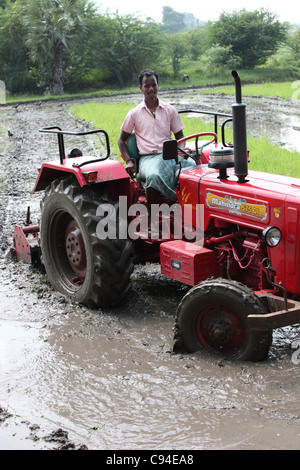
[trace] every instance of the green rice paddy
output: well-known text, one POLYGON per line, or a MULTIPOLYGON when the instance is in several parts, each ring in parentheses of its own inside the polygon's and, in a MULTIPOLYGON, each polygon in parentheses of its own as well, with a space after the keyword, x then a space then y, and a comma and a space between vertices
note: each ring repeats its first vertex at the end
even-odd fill
MULTIPOLYGON (((248 136, 247 142, 250 158, 249 169, 261 171, 300 178, 300 154, 295 151, 290 151, 272 144, 266 136, 260 139, 248 136)), ((78 118, 83 120, 87 123, 93 123, 93 127, 105 129, 109 136, 112 154, 118 157, 120 155, 117 142, 122 123, 128 111, 137 104, 125 102, 123 103, 113 103, 107 104, 99 103, 79 105, 71 108, 71 112, 78 118)), ((184 131, 185 136, 201 132, 213 131, 213 125, 205 122, 197 118, 192 118, 181 115, 186 129, 184 131)), ((233 140, 231 129, 226 130, 226 141, 228 142, 233 140)), ((218 135, 219 141, 221 141, 221 133, 219 128, 218 135)), ((245 94, 247 89, 245 85, 244 92, 245 94)))

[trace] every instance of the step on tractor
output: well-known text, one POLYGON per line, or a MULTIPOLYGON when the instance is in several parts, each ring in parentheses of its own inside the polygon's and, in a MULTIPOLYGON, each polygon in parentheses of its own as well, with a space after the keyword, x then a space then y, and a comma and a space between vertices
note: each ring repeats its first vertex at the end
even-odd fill
MULTIPOLYGON (((300 179, 248 170, 249 158, 246 129, 246 106, 242 101, 241 82, 237 71, 232 71, 235 88, 235 101, 230 115, 191 109, 179 112, 212 114, 214 121, 213 131, 185 137, 183 141, 169 140, 164 143, 163 159, 175 159, 178 167, 175 180, 177 201, 158 200, 151 214, 151 222, 157 230, 148 231, 149 212, 143 182, 137 177, 131 178, 126 171, 123 162, 110 158, 109 137, 105 130, 99 129, 78 133, 64 131, 57 127, 42 128, 40 132, 57 134, 60 159, 42 163, 33 192, 44 191, 39 225, 31 225, 29 213, 25 225, 15 227, 14 242, 17 259, 36 264, 39 258, 54 289, 91 309, 113 307, 123 302, 131 287, 131 275, 136 264, 160 263, 162 275, 174 280, 186 286, 188 290, 178 305, 175 322, 173 350, 190 353, 206 350, 231 359, 258 361, 266 359, 271 345, 273 329, 300 323, 300 179), (84 135, 99 132, 103 141, 103 156, 97 157, 85 156, 77 147, 65 156, 64 135, 84 135), (179 157, 186 153, 197 162, 196 166, 181 168, 179 157), (225 130, 229 121, 233 131, 233 143, 226 142, 225 130), (217 134, 219 127, 222 135, 219 143, 217 134)), ((133 133, 126 143, 138 166, 139 155, 133 133)))

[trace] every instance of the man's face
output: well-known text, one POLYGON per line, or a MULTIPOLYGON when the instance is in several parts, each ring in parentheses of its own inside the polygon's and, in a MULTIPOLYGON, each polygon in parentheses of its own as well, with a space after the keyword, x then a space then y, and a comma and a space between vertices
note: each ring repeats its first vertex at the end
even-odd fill
POLYGON ((156 99, 157 97, 158 89, 158 85, 155 75, 150 75, 152 76, 144 76, 143 79, 142 84, 140 87, 141 90, 144 95, 145 99, 156 99))

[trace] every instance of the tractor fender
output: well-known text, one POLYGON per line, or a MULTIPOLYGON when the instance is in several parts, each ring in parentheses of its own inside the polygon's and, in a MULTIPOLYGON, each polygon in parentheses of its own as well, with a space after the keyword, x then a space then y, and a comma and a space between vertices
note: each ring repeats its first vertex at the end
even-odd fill
POLYGON ((34 193, 45 189, 51 182, 65 174, 73 174, 81 187, 93 184, 130 178, 124 166, 121 162, 114 160, 97 161, 93 162, 90 157, 77 157, 79 158, 67 159, 62 164, 58 161, 44 162, 40 168, 33 192, 34 193), (93 179, 89 180, 89 175, 93 174, 93 179))

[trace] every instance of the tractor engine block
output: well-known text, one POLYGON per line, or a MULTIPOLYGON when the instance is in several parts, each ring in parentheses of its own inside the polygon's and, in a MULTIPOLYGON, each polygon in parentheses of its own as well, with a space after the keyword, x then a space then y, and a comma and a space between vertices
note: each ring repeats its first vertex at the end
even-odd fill
POLYGON ((262 260, 268 256, 260 234, 254 231, 240 230, 236 229, 228 233, 218 233, 205 239, 205 246, 215 251, 216 255, 216 276, 232 280, 237 280, 247 285, 254 290, 262 290, 269 287, 265 273, 262 264, 262 260))

